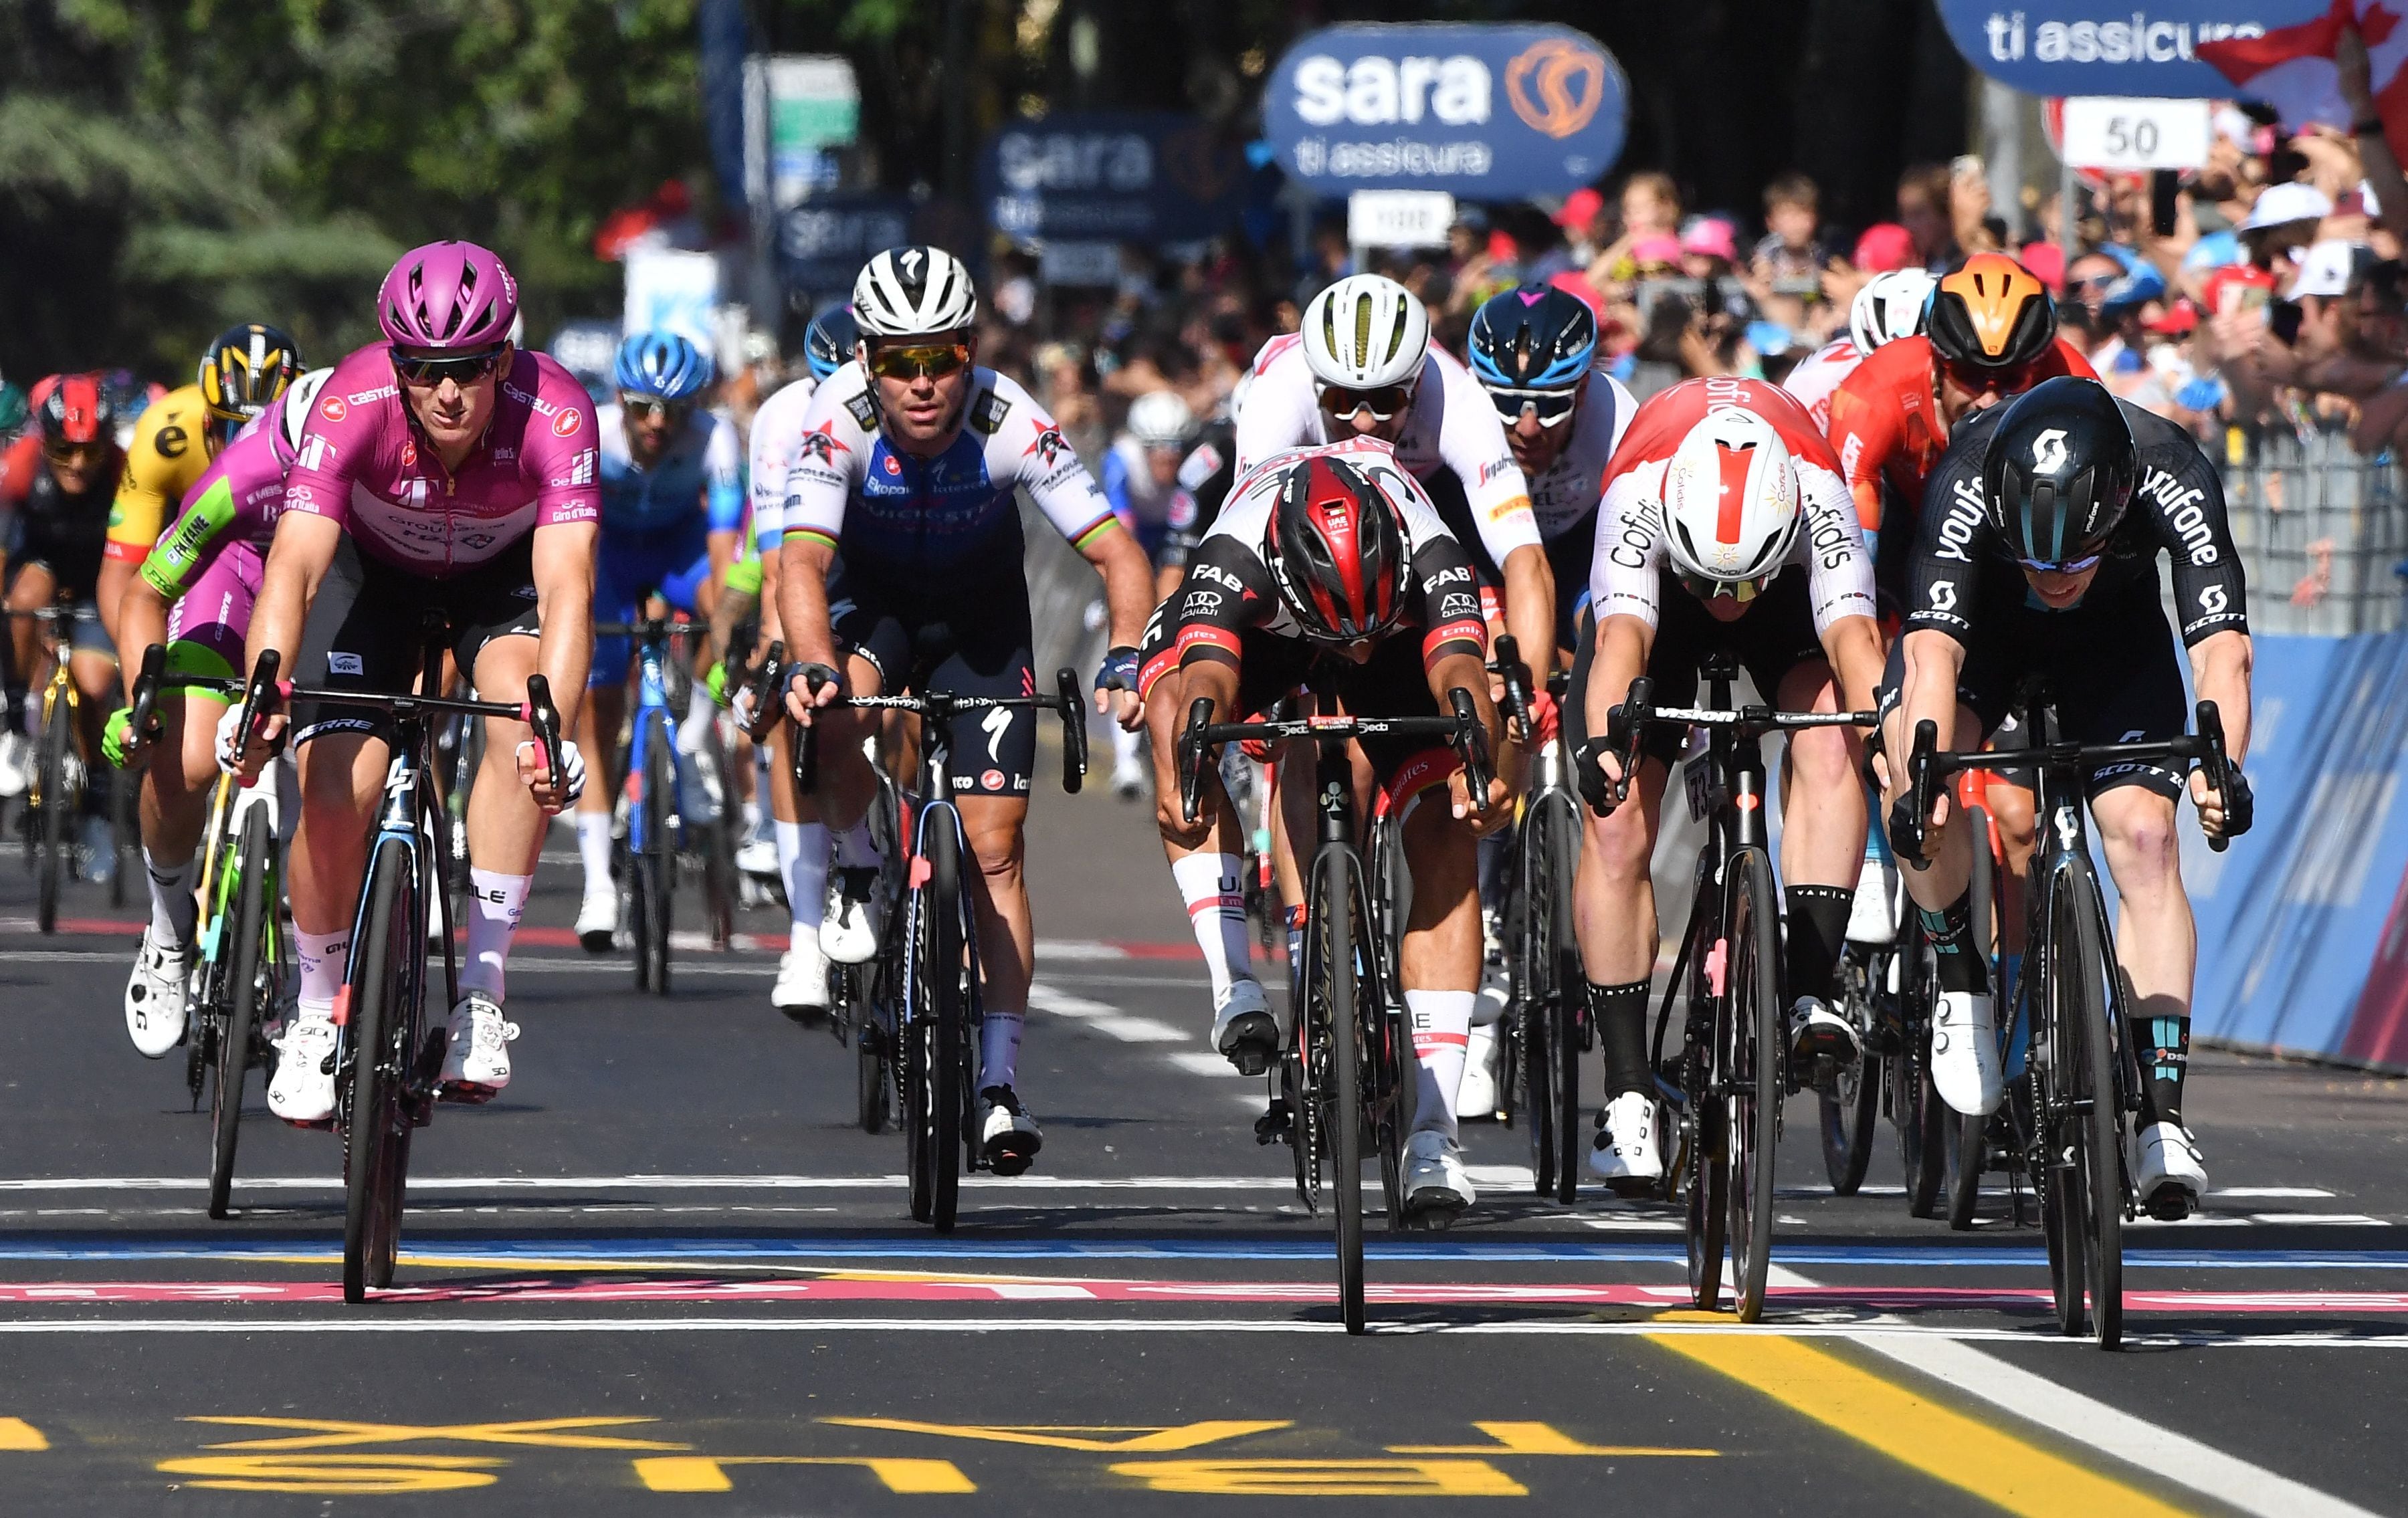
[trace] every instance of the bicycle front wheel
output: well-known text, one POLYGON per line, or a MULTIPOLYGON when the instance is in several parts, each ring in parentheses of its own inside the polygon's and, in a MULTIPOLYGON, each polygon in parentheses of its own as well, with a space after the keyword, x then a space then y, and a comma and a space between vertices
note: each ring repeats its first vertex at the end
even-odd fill
POLYGON ((50 703, 43 732, 40 760, 38 807, 40 840, 37 872, 37 928, 43 935, 55 932, 62 882, 72 841, 68 831, 81 809, 80 788, 69 782, 74 711, 71 704, 60 698, 50 703))
POLYGON ((638 945, 639 988, 666 996, 669 991, 669 957, 675 861, 672 829, 678 788, 676 765, 666 722, 656 719, 644 724, 647 731, 643 769, 643 845, 636 861, 637 889, 642 900, 638 945))
POLYGON ((2121 1335, 2121 1230, 2124 1213, 2122 1104, 2110 989, 2115 969, 2105 947, 2103 903, 2086 860, 2075 859, 2057 875, 2050 909, 2052 1059, 2044 1079, 2053 1084, 2051 1192, 2059 1200, 2059 1248, 2052 1252, 2067 1262, 2058 1284, 2059 1321, 2068 1334, 2082 1333, 2086 1287, 2088 1328, 2102 1349, 2118 1348, 2121 1335))
MULTIPOLYGON (((1947 1112, 1942 1114, 1946 1162, 1946 1219, 1952 1230, 1964 1231, 1972 1227, 1986 1155, 1987 1119, 1947 1112)), ((1966 810, 1965 824, 1973 843, 1969 897, 1976 944, 1987 968, 1995 1002, 2003 1007, 2008 989, 2001 981, 2000 957, 1996 952, 2000 937, 1997 908, 1997 862, 1988 846, 1990 825, 1985 808, 1972 807, 1966 810)))
POLYGON ((1761 850, 1748 849, 1732 860, 1730 906, 1727 918, 1731 960, 1725 1013, 1731 1056, 1727 1066, 1729 1245, 1735 1309, 1742 1322, 1755 1323, 1761 1316, 1771 1245, 1777 1141, 1786 1081, 1785 1020, 1779 995, 1779 909, 1769 861, 1761 850))
POLYGON ((1541 928, 1536 973, 1551 1013, 1550 1074, 1555 1200, 1568 1207, 1576 1201, 1584 1135, 1581 1118, 1581 1057, 1589 1040, 1585 988, 1573 923, 1572 882, 1580 846, 1580 825, 1569 795, 1550 792, 1534 806, 1541 870, 1527 909, 1541 928))
POLYGON ((1309 920, 1321 938, 1319 959, 1323 979, 1320 988, 1330 1043, 1326 1132, 1333 1140, 1336 1223, 1342 1314, 1348 1333, 1362 1334, 1367 1326, 1363 1232, 1362 1170, 1364 1127, 1357 1005, 1360 990, 1351 859, 1342 850, 1330 849, 1318 861, 1309 920))
POLYGON ((1878 1119, 1885 1067, 1877 1049, 1879 1035, 1873 999, 1878 995, 1876 978, 1884 966, 1878 950, 1852 942, 1847 949, 1841 972, 1845 989, 1845 1013, 1858 1033, 1864 1051, 1857 1065, 1841 1069, 1828 1089, 1817 1089, 1820 1130, 1826 1170, 1835 1196, 1854 1196, 1859 1189, 1869 1168, 1878 1119))
POLYGON ((404 1097, 410 1061, 411 998, 423 960, 423 914, 410 882, 414 867, 408 846, 396 838, 379 842, 366 878, 369 908, 348 973, 350 1092, 344 1117, 346 1191, 343 1276, 346 1301, 362 1302, 368 1288, 389 1286, 396 1253, 410 1121, 404 1097))
POLYGON ((232 924, 235 932, 230 950, 221 945, 220 953, 230 953, 230 973, 211 980, 222 989, 223 1016, 217 1025, 212 1099, 212 1138, 207 1215, 222 1220, 227 1213, 238 1137, 242 1096, 260 1009, 273 998, 271 941, 277 929, 269 881, 276 843, 265 808, 252 807, 246 816, 236 864, 238 872, 232 924))
POLYGON ((964 1152, 963 1121, 967 1096, 963 1076, 966 1048, 963 978, 967 962, 963 925, 960 837, 954 819, 933 810, 924 817, 923 849, 928 867, 926 883, 917 892, 915 957, 910 977, 916 1013, 910 1036, 914 1070, 910 1084, 916 1098, 909 1122, 914 1217, 946 1233, 954 1227, 964 1152))

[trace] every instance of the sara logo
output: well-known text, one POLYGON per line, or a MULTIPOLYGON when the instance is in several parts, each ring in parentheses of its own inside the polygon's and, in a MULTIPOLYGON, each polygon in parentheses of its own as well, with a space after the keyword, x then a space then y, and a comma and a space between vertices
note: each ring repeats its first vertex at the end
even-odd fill
POLYGON ((2067 462, 2066 433, 2063 429, 2052 428, 2041 432, 2033 440, 2033 461, 2035 471, 2053 475, 2059 471, 2067 462))
POLYGON ((1603 56, 1596 50, 1559 36, 1541 40, 1510 60, 1505 69, 1508 99, 1516 115, 1530 127, 1558 140, 1580 132, 1593 120, 1604 99, 1607 72, 1603 56))
POLYGON ((565 407, 554 416, 551 428, 557 437, 567 437, 577 433, 581 425, 582 411, 573 407, 565 407))

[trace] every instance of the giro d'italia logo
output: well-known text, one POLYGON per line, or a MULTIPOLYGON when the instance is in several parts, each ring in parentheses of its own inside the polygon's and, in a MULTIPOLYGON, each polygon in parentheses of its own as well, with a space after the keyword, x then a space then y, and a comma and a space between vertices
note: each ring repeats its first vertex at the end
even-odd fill
POLYGON ((1508 98, 1516 115, 1531 128, 1560 140, 1587 127, 1604 101, 1607 70, 1604 59, 1597 50, 1559 37, 1547 37, 1510 59, 1505 71, 1508 98))

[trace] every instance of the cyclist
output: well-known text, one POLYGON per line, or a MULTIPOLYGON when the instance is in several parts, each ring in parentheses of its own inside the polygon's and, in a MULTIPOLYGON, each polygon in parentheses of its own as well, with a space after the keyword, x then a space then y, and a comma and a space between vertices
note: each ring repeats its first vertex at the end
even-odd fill
MULTIPOLYGON (((1192 701, 1208 696, 1224 719, 1260 710, 1320 668, 1336 676, 1332 695, 1347 714, 1372 717, 1444 711, 1453 689, 1472 691, 1494 754, 1502 738, 1484 665, 1487 637, 1469 557, 1388 443, 1362 437, 1273 454, 1243 475, 1147 637, 1144 679, 1154 747, 1158 823, 1183 896, 1198 866, 1234 878, 1238 821, 1211 772, 1207 805, 1193 823, 1183 814, 1177 738, 1192 701)), ((1407 1145, 1406 1210, 1447 1220, 1477 1199, 1458 1150, 1456 1110, 1482 962, 1475 839, 1510 820, 1506 782, 1492 780, 1484 809, 1474 809, 1455 755, 1407 740, 1371 738, 1359 745, 1372 780, 1400 809, 1404 852, 1414 888, 1399 959, 1417 1065, 1414 1124, 1407 1145), (1444 807, 1425 793, 1445 785, 1444 807)), ((1256 986, 1246 999, 1221 996, 1213 1045, 1244 1073, 1261 1074, 1276 1053, 1280 1032, 1256 986)), ((1282 809, 1294 858, 1312 858, 1311 822, 1282 809)), ((1312 776, 1291 772, 1282 794, 1310 798, 1312 776)), ((1242 908, 1228 932, 1242 954, 1242 908)))
MULTIPOLYGON (((837 890, 820 938, 831 959, 858 964, 875 953, 877 867, 866 817, 873 782, 862 739, 878 727, 868 713, 813 710, 838 696, 921 689, 1021 697, 1034 691, 1030 618, 1016 490, 1025 488, 1041 512, 1104 575, 1111 643, 1096 693, 1125 723, 1136 720, 1137 641, 1153 601, 1150 566, 1053 421, 1014 380, 974 364, 978 300, 968 268, 943 249, 909 245, 877 253, 858 275, 852 303, 861 334, 858 357, 820 388, 789 473, 781 533, 781 624, 797 668, 785 700, 796 722, 821 723, 815 810, 836 838, 837 890)), ((973 1134, 997 1174, 1025 1171, 1043 1140, 1014 1088, 1032 966, 1033 932, 1021 865, 1037 728, 1034 710, 1019 709, 963 730, 954 799, 979 873, 973 882, 982 987, 982 1067, 973 1134)))
POLYGON ((11 381, 0 380, 0 451, 16 442, 31 420, 31 409, 25 392, 11 381))
MULTIPOLYGON (((249 664, 272 649, 297 683, 383 693, 408 693, 419 677, 425 614, 447 618, 458 664, 485 700, 523 701, 526 677, 539 669, 558 693, 586 688, 598 517, 598 443, 585 390, 556 361, 510 342, 518 287, 496 254, 469 243, 445 240, 408 251, 385 278, 377 303, 384 338, 337 364, 300 438, 245 645, 249 664)), ((334 1111, 335 998, 345 981, 352 920, 391 723, 358 709, 301 702, 288 714, 278 699, 247 752, 233 752, 245 705, 237 701, 219 723, 219 761, 254 777, 288 733, 299 747, 301 806, 288 875, 299 974, 299 1007, 281 1039, 269 1108, 289 1122, 322 1123, 334 1111)), ((508 952, 529 889, 548 815, 573 802, 583 788, 584 764, 572 738, 562 741, 562 774, 551 774, 524 724, 491 722, 466 822, 472 883, 459 1003, 450 1010, 441 1085, 453 1099, 486 1100, 509 1082, 510 1026, 502 1015, 508 952)))
MULTIPOLYGON (((821 311, 804 334, 807 374, 779 390, 755 414, 751 441, 750 466, 753 540, 759 564, 760 645, 781 639, 778 594, 783 505, 789 470, 800 446, 805 419, 816 391, 853 359, 860 330, 848 306, 836 305, 821 311)), ((792 780, 790 737, 782 723, 770 735, 767 785, 775 838, 775 863, 788 901, 790 934, 770 995, 773 1006, 796 1021, 814 1023, 824 1016, 828 1001, 826 956, 819 943, 831 848, 826 826, 818 821, 804 822, 792 780)))
MULTIPOLYGON (((139 566, 118 614, 128 647, 166 646, 168 681, 153 704, 160 736, 141 776, 140 818, 151 911, 124 995, 128 1032, 138 1053, 158 1059, 185 1038, 189 1005, 188 984, 197 916, 194 852, 204 828, 215 773, 214 732, 229 699, 217 690, 177 686, 176 676, 236 679, 267 547, 309 409, 332 371, 318 369, 296 380, 273 407, 273 420, 248 425, 224 446, 186 494, 178 514, 139 566)), ((120 708, 108 723, 109 758, 123 767, 136 765, 150 742, 130 730, 130 708, 120 708)))
POLYGON ((1829 342, 1796 365, 1781 384, 1806 406, 1819 426, 1829 428, 1831 394, 1875 350, 1900 338, 1924 335, 1927 308, 1937 280, 1928 270, 1917 267, 1878 273, 1858 291, 1851 304, 1848 333, 1829 342))
MULTIPOLYGON (((83 754, 99 755, 104 705, 117 679, 108 630, 94 597, 108 523, 108 504, 124 460, 114 439, 115 413, 97 375, 73 374, 47 378, 32 393, 36 425, 0 458, 0 509, 14 518, 0 562, 6 566, 6 609, 25 614, 56 604, 63 595, 72 598, 77 652, 70 673, 83 697, 78 708, 83 754)), ((0 795, 22 795, 31 784, 32 744, 25 732, 28 683, 40 676, 41 626, 31 614, 9 620, 6 733, 0 736, 0 795)), ((114 850, 108 845, 108 786, 86 786, 82 827, 88 873, 99 880, 113 869, 114 850)))
POLYGON ((1180 462, 1161 544, 1155 552, 1158 597, 1166 599, 1181 580, 1194 550, 1211 529, 1235 481, 1235 420, 1253 383, 1252 371, 1240 374, 1219 408, 1197 426, 1193 445, 1180 462))
MULTIPOLYGON (((1610 465, 1590 584, 1596 619, 1583 635, 1565 717, 1582 786, 1595 812, 1625 773, 1607 738, 1609 714, 1642 671, 1655 680, 1658 704, 1680 707, 1693 700, 1704 654, 1732 652, 1770 704, 1790 711, 1868 710, 1881 665, 1870 564, 1836 458, 1802 404, 1765 380, 1690 379, 1643 404, 1610 465)), ((1669 769, 1683 749, 1680 730, 1657 725, 1646 733, 1630 803, 1591 820, 1575 885, 1577 925, 1593 1022, 1604 1052, 1609 1108, 1590 1156, 1591 1169, 1607 1180, 1655 1180, 1663 1174, 1645 1014, 1656 949, 1656 916, 1650 866, 1669 769)), ((1792 734, 1784 770, 1783 854, 1791 1053, 1853 1061, 1860 1052, 1849 1023, 1824 1004, 1842 952, 1867 823, 1854 730, 1825 727, 1792 734)))
MULTIPOLYGON (((1153 561, 1159 566, 1170 533, 1169 516, 1181 487, 1178 476, 1196 425, 1191 408, 1175 391, 1150 391, 1131 403, 1124 431, 1115 438, 1102 460, 1099 481, 1107 500, 1153 561)), ((1115 760, 1112 785, 1125 800, 1140 795, 1146 778, 1140 754, 1145 738, 1142 730, 1116 727, 1113 731, 1115 760)), ((1176 569, 1156 569, 1156 600, 1168 595, 1179 578, 1176 569)))
MULTIPOLYGON (((740 446, 732 424, 700 407, 714 379, 712 361, 689 339, 670 331, 648 331, 626 337, 614 357, 612 379, 617 399, 595 411, 600 451, 601 527, 593 605, 597 622, 636 622, 654 594, 677 609, 707 621, 719 582, 737 555, 744 508, 740 446)), ((617 737, 624 721, 632 644, 624 634, 596 637, 579 728, 596 745, 600 783, 578 801, 575 825, 585 882, 575 931, 589 952, 609 952, 618 923, 619 900, 611 874, 613 805, 619 794, 617 737)), ((717 713, 708 684, 708 650, 694 648, 695 676, 679 740, 690 752, 717 713)))
MULTIPOLYGON (((2251 658, 2244 577, 2215 469, 2186 433, 2086 380, 2058 377, 1957 431, 1928 486, 1913 561, 1904 635, 1891 652, 1883 693, 1888 754, 1905 755, 1919 722, 1937 723, 1943 748, 1974 749, 1995 729, 2027 675, 2046 676, 2065 739, 2095 743, 2168 739, 2187 731, 2189 710, 2156 566, 2160 551, 2172 557, 2172 605, 2197 696, 2218 704, 2233 765, 2230 795, 2220 805, 2195 773, 2187 786, 2210 836, 2246 832, 2255 808, 2238 766, 2248 750, 2251 658)), ((2207 1191, 2203 1157, 2182 1118, 2196 934, 2180 876, 2174 827, 2184 775, 2165 766, 2117 764, 2088 776, 2088 802, 2121 902, 2115 948, 2131 984, 2143 1093, 2136 1185, 2144 1206, 2171 1186, 2195 1204, 2207 1191)), ((1944 800, 1935 804, 1924 850, 1929 866, 1905 872, 1924 932, 1937 952, 1941 989, 1933 1036, 1932 1080, 1950 1106, 1966 1114, 1995 1110, 2004 1091, 1991 984, 1970 935, 1970 844, 1944 800)), ((1899 826, 1904 765, 1889 761, 1893 833, 1899 826)))

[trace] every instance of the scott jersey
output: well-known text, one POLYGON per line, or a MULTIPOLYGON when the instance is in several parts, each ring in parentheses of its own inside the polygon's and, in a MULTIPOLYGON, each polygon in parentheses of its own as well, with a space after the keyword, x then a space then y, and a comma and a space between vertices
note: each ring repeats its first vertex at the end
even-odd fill
MULTIPOLYGON (((2230 531, 2219 475, 2194 441, 2181 427, 2120 398, 2117 402, 2138 447, 2139 481, 2125 515, 2107 542, 2097 575, 2082 601, 2056 615, 2071 615, 2089 606, 2138 592, 2153 606, 2158 600, 2157 553, 2171 556, 2175 610, 2186 647, 2223 631, 2247 632, 2245 574, 2230 531)), ((1927 488, 1908 580, 1905 628, 1942 632, 1970 647, 1977 634, 1979 610, 2018 607, 2045 614, 1987 516, 1982 480, 1987 442, 2000 407, 1963 421, 1927 488)), ((2100 658, 2114 658, 2126 651, 2101 648, 2100 658)))
POLYGON ((177 517, 141 563, 137 572, 144 580, 172 606, 224 550, 240 545, 265 551, 282 508, 286 473, 294 459, 272 408, 267 415, 249 422, 221 452, 184 498, 177 517))
POLYGON ((787 476, 781 531, 841 549, 849 572, 949 581, 1021 577, 1020 518, 1014 492, 1024 488, 1054 526, 1082 551, 1119 524, 1111 508, 1054 421, 1016 381, 982 366, 971 369, 964 425, 953 442, 933 458, 895 450, 880 430, 867 379, 856 362, 832 375, 813 396, 787 476))
POLYGON ((216 432, 198 383, 183 385, 145 408, 136 422, 110 510, 105 555, 112 560, 139 561, 159 537, 166 519, 210 465, 216 432))
POLYGON ((1532 512, 1542 537, 1551 543, 1592 520, 1598 508, 1603 470, 1622 443, 1639 405, 1624 384, 1600 369, 1593 369, 1584 380, 1584 392, 1570 425, 1574 433, 1552 466, 1528 482, 1532 512))
POLYGON ((621 406, 615 401, 597 409, 602 527, 606 533, 650 533, 690 525, 699 514, 707 515, 709 532, 734 532, 742 526, 745 499, 741 473, 741 451, 732 423, 699 408, 690 413, 659 459, 647 468, 633 462, 621 406))
POLYGON ((775 391, 756 410, 751 432, 749 452, 750 500, 754 545, 761 552, 774 549, 780 538, 788 469, 797 449, 805 418, 820 382, 808 374, 775 391))
MULTIPOLYGON (((1512 456, 1494 405, 1462 364, 1436 346, 1429 350, 1394 450, 1397 462, 1423 482, 1441 467, 1451 470, 1463 489, 1473 525, 1489 558, 1500 567, 1513 551, 1541 543, 1526 481, 1512 456)), ((1332 441, 1329 419, 1322 409, 1300 338, 1290 335, 1272 339, 1257 356, 1253 381, 1235 426, 1236 470, 1241 477, 1272 453, 1332 441)))
POLYGON ((337 365, 312 410, 285 485, 284 509, 326 517, 348 530, 370 556, 414 574, 438 577, 484 563, 541 526, 598 521, 597 439, 591 404, 583 386, 550 356, 521 350, 496 386, 494 418, 458 470, 447 470, 424 439, 398 386, 387 342, 359 349, 337 365))
POLYGON ((1713 378, 1684 380, 1641 405, 1608 468, 1589 586, 1597 617, 1635 616, 1652 628, 1658 625, 1661 588, 1670 561, 1662 494, 1667 465, 1691 429, 1710 412, 1734 407, 1770 422, 1790 451, 1799 487, 1802 522, 1778 574, 1804 567, 1817 634, 1826 633, 1844 616, 1876 616, 1872 564, 1836 458, 1803 406, 1780 387, 1756 380, 1713 378))
POLYGON ((1782 381, 1782 387, 1805 406, 1819 426, 1828 431, 1832 394, 1867 357, 1850 337, 1842 336, 1814 351, 1798 364, 1782 381))
POLYGON ((1238 479, 1214 524, 1195 551, 1179 592, 1174 631, 1156 660, 1163 667, 1199 657, 1239 663, 1242 633, 1250 630, 1303 642, 1307 636, 1286 608, 1268 566, 1273 516, 1286 466, 1317 456, 1342 458, 1362 471, 1398 511, 1404 523, 1409 557, 1402 614, 1387 637, 1420 635, 1426 666, 1455 652, 1484 657, 1487 637, 1472 566, 1465 547, 1446 529, 1427 494, 1385 444, 1369 438, 1278 452, 1238 479))

